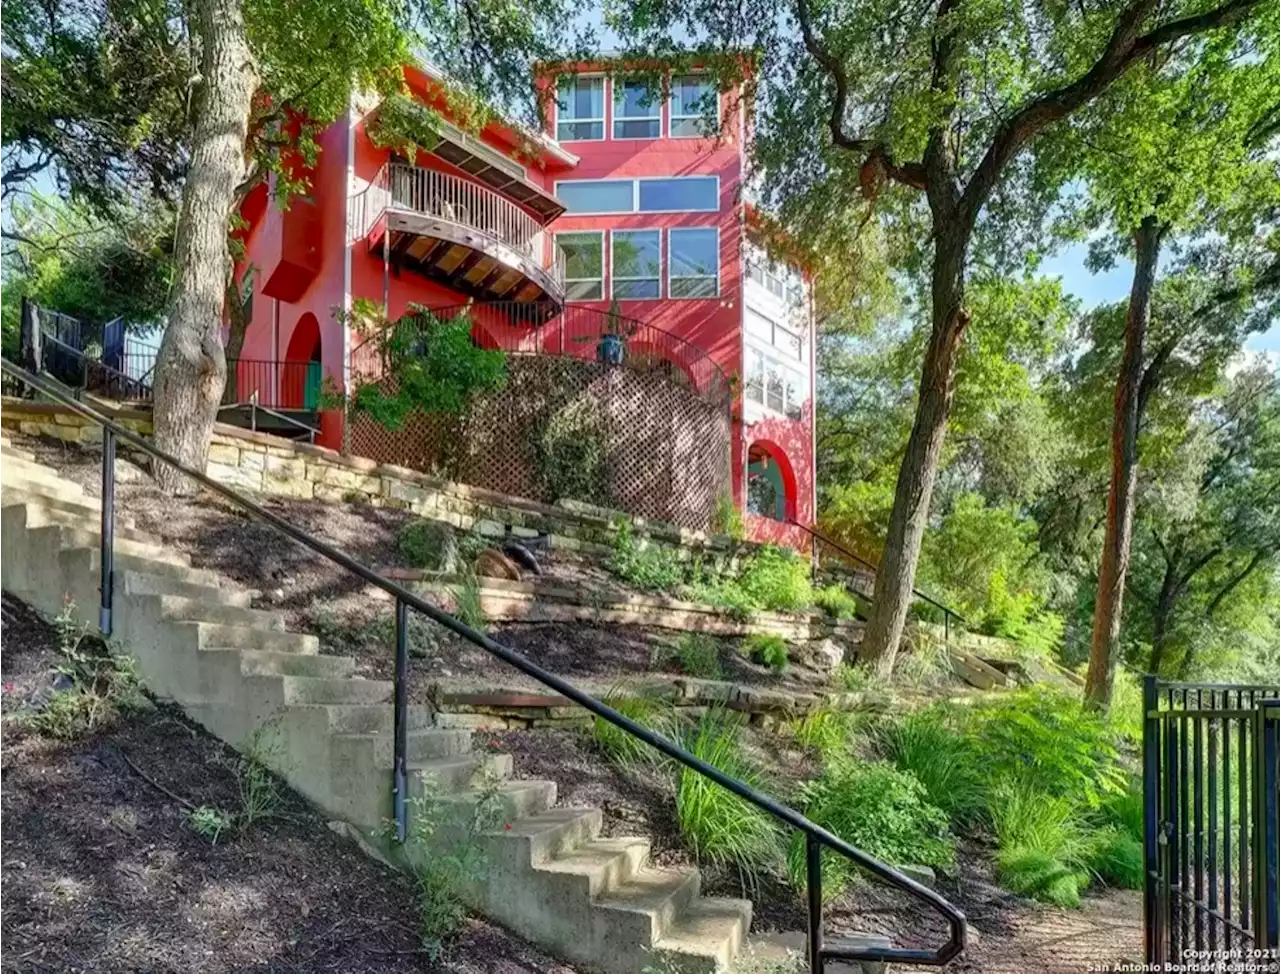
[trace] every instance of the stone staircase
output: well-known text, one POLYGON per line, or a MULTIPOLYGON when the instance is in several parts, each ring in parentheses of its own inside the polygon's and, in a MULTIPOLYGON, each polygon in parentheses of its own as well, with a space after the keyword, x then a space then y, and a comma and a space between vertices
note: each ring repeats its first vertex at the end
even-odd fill
MULTIPOLYGON (((354 677, 352 658, 319 655, 315 636, 286 631, 281 614, 250 608, 252 593, 234 588, 136 529, 126 510, 116 513, 114 635, 122 650, 137 658, 140 678, 160 698, 168 699, 232 746, 244 748, 260 728, 270 727, 269 763, 295 787, 331 815, 369 836, 390 819, 392 784, 392 683, 354 677)), ((555 782, 511 779, 511 757, 473 752, 469 732, 437 728, 429 706, 412 706, 408 714, 411 797, 425 792, 464 811, 480 799, 477 783, 483 771, 503 809, 499 826, 479 837, 488 861, 486 880, 473 892, 478 911, 575 964, 612 974, 634 974, 664 964, 685 971, 724 970, 739 956, 751 924, 751 902, 701 897, 699 873, 693 869, 664 869, 651 866, 646 838, 602 838, 600 809, 555 807, 555 782)), ((69 597, 83 622, 97 626, 101 508, 98 500, 0 436, 0 482, 3 498, 0 562, 4 589, 48 615, 58 614, 69 597)), ((408 856, 431 854, 427 849, 409 849, 408 856)))

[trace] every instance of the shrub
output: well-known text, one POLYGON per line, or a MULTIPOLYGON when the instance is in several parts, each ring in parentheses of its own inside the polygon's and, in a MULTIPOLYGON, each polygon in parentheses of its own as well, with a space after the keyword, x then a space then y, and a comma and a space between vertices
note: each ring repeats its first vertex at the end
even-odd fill
POLYGON ((1102 813, 1104 821, 1119 828, 1141 843, 1144 837, 1144 803, 1141 780, 1133 780, 1125 791, 1110 796, 1103 804, 1102 813))
POLYGON ((1079 699, 1057 690, 1030 688, 1005 695, 999 701, 975 710, 965 730, 979 748, 982 761, 991 780, 1013 779, 1025 783, 1034 790, 1056 796, 1073 796, 1087 806, 1096 809, 1107 795, 1123 790, 1125 783, 1112 730, 1099 715, 1086 710, 1079 699))
POLYGON ((712 528, 714 532, 725 535, 736 541, 742 541, 745 537, 745 522, 741 511, 728 494, 722 494, 717 497, 716 506, 712 522, 712 528))
POLYGON ((1077 908, 1080 904, 1080 891, 1087 881, 1086 876, 1047 853, 1039 850, 1017 847, 1000 851, 997 856, 997 875, 1001 883, 1013 893, 1068 908, 1077 908))
MULTIPOLYGON (((677 772, 676 799, 677 824, 682 837, 699 860, 737 869, 746 884, 757 872, 773 865, 779 860, 780 836, 774 818, 701 774, 681 766, 677 772)), ((681 744, 690 753, 751 787, 764 788, 761 772, 746 756, 739 740, 739 722, 722 711, 712 710, 703 715, 697 724, 682 735, 681 744)))
POLYGON ((1061 906, 1074 907, 1079 906, 1079 892, 1088 882, 1086 867, 1089 851, 1078 803, 1072 797, 1046 794, 1024 781, 1005 780, 999 783, 993 791, 991 805, 992 823, 1000 849, 997 858, 997 877, 1012 892, 1061 906))
POLYGON ((683 597, 712 607, 727 613, 736 618, 746 620, 759 610, 759 605, 732 579, 701 580, 690 583, 682 587, 681 593, 683 597))
POLYGON ((1130 889, 1140 889, 1144 886, 1145 868, 1143 842, 1124 829, 1117 827, 1108 827, 1097 832, 1089 842, 1087 861, 1089 869, 1105 883, 1112 886, 1130 889))
POLYGON ((985 805, 987 791, 979 755, 972 743, 950 726, 945 713, 936 708, 911 714, 881 727, 878 737, 884 753, 899 769, 912 774, 920 781, 930 802, 943 810, 956 822, 969 822, 979 817, 985 805))
POLYGON ((836 619, 851 619, 856 618, 859 610, 859 603, 856 597, 843 586, 838 584, 834 584, 819 589, 814 596, 814 604, 836 619))
POLYGON ((536 438, 535 467, 537 478, 554 499, 571 498, 605 506, 611 502, 608 473, 608 446, 603 414, 599 406, 587 396, 570 402, 555 412, 546 420, 536 438))
POLYGON ((479 579, 469 568, 461 573, 457 584, 453 586, 454 602, 454 614, 458 620, 475 629, 484 632, 487 620, 483 610, 479 579))
MULTIPOLYGON (((865 762, 849 759, 830 762, 819 778, 807 784, 802 791, 806 817, 867 853, 890 864, 922 864, 949 870, 954 864, 955 852, 945 813, 928 802, 923 785, 911 773, 902 771, 885 762, 865 762)), ((829 896, 836 896, 855 879, 854 867, 844 857, 826 852, 824 864, 824 892, 829 896)), ((798 834, 793 838, 788 860, 793 883, 802 886, 805 873, 804 837, 798 834)))
POLYGON ((715 639, 703 633, 687 632, 679 636, 676 646, 676 652, 682 671, 691 676, 706 679, 719 679, 723 674, 719 656, 719 646, 715 639))
POLYGON ((458 560, 457 544, 452 527, 444 523, 421 519, 406 523, 397 533, 397 551, 413 567, 434 570, 453 571, 458 560))
POLYGON ((873 671, 865 665, 840 663, 836 668, 833 674, 833 683, 845 692, 860 692, 876 684, 877 679, 873 671))
POLYGON ((806 748, 816 750, 825 761, 836 760, 845 755, 857 721, 853 714, 823 707, 793 722, 791 726, 797 743, 806 748))
POLYGON ((813 591, 810 579, 810 567, 793 551, 766 544, 747 563, 738 578, 738 584, 744 593, 762 609, 770 611, 800 611, 809 608, 813 601, 813 591))
POLYGON ((655 591, 667 591, 679 584, 683 577, 682 567, 675 554, 656 544, 641 545, 636 542, 630 521, 621 518, 616 523, 609 568, 617 577, 640 588, 655 591))
MULTIPOLYGON (((639 762, 659 758, 658 753, 635 737, 602 718, 595 717, 592 727, 592 736, 599 749, 614 762, 625 767, 639 762)), ((643 725, 656 729, 663 705, 661 700, 652 694, 623 687, 619 687, 609 691, 604 698, 604 702, 623 715, 643 725)))
POLYGON ((743 652, 754 662, 768 667, 776 672, 784 671, 788 664, 788 647, 786 641, 780 635, 772 633, 754 633, 745 638, 742 645, 743 652))

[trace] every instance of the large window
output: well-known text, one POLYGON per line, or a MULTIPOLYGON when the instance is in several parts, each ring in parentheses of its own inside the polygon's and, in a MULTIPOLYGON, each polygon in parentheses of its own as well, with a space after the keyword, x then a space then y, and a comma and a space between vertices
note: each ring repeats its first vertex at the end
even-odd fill
POLYGON ((805 379, 802 373, 766 355, 759 350, 748 348, 746 355, 746 371, 744 385, 744 398, 796 420, 801 419, 806 386, 805 379))
POLYGON ((674 178, 646 179, 639 180, 638 209, 643 212, 684 211, 704 211, 713 212, 719 209, 718 190, 718 179, 714 177, 678 177, 674 178))
POLYGON ((706 134, 708 115, 714 118, 718 103, 716 88, 707 79, 694 76, 673 77, 671 85, 670 136, 674 138, 681 137, 695 137, 706 134))
POLYGON ((556 234, 556 244, 565 252, 565 272, 566 298, 573 300, 595 300, 603 298, 603 232, 579 232, 556 234))
POLYGON ((656 93, 651 91, 643 81, 615 79, 613 85, 613 139, 634 139, 657 138, 661 135, 661 105, 656 93))
POLYGON ((634 211, 634 180, 570 180, 557 182, 556 195, 565 206, 568 213, 622 213, 634 211))
POLYGON ((668 295, 673 298, 705 298, 716 297, 719 292, 719 239, 718 230, 714 228, 690 228, 669 230, 669 274, 668 295))
POLYGON ((797 332, 781 325, 749 307, 746 312, 746 331, 751 337, 776 349, 781 354, 797 360, 803 360, 803 347, 801 335, 797 332))
POLYGON ((719 207, 719 188, 718 177, 697 177, 584 180, 561 180, 556 183, 556 195, 570 213, 605 214, 635 212, 716 212, 719 207))
POLYGON ((628 231, 614 230, 611 235, 612 241, 612 272, 611 277, 612 297, 620 300, 660 298, 660 230, 640 230, 628 231))
POLYGON ((578 77, 562 78, 558 87, 557 110, 557 137, 560 141, 599 140, 604 138, 604 77, 578 77))
POLYGON ((754 259, 749 259, 747 263, 747 274, 750 279, 762 285, 775 297, 789 306, 797 307, 803 304, 804 294, 802 279, 796 271, 779 263, 754 259))

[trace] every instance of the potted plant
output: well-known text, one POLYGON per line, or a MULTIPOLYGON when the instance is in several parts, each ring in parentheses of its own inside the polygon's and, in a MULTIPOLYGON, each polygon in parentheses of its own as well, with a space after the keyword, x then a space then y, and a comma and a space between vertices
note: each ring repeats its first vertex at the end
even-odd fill
POLYGON ((611 304, 604 323, 604 328, 597 344, 597 360, 604 364, 613 365, 621 365, 624 359, 627 340, 634 334, 635 326, 622 316, 618 300, 614 298, 611 304))

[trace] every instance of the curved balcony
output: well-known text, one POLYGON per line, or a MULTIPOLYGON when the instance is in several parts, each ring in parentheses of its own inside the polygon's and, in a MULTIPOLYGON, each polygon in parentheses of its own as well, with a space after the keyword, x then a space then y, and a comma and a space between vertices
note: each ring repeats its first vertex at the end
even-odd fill
POLYGON ((565 302, 563 258, 543 225, 513 201, 482 185, 444 172, 397 163, 385 164, 368 188, 356 198, 355 228, 373 251, 383 253, 393 269, 410 269, 480 301, 506 301, 543 307, 553 315, 565 302))

